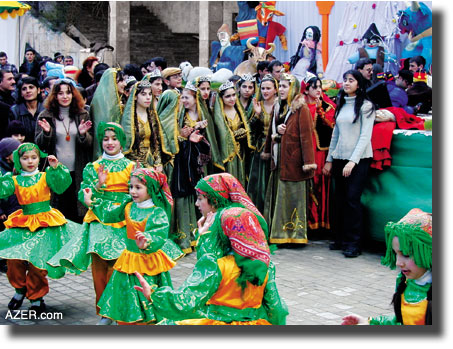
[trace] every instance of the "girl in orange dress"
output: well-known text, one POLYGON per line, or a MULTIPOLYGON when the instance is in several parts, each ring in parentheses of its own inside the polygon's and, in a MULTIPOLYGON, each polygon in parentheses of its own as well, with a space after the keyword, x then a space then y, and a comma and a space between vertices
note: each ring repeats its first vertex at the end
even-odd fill
POLYGON ((7 275, 9 282, 17 291, 7 306, 11 310, 18 310, 22 305, 24 298, 28 298, 31 303, 30 310, 34 310, 38 314, 44 312, 46 308, 43 298, 49 291, 47 276, 56 279, 63 277, 66 270, 62 267, 52 268, 47 262, 71 237, 79 232, 81 227, 79 224, 66 220, 61 212, 50 206, 51 191, 60 194, 68 188, 72 181, 69 170, 52 155, 47 157, 49 164, 45 172, 39 172, 38 167, 41 157, 46 157, 34 143, 23 143, 13 154, 14 168, 18 175, 6 174, 0 178, 0 199, 15 194, 22 208, 12 213, 4 224, 6 229, 0 235, 0 258, 7 259, 8 270, 7 275))

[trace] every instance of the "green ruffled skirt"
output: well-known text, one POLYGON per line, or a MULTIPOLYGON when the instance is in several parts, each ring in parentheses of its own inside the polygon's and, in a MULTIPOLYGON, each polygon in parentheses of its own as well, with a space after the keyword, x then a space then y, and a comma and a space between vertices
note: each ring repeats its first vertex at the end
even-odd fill
MULTIPOLYGON (((129 323, 155 323, 162 320, 162 318, 157 317, 153 310, 153 307, 140 291, 134 289, 135 285, 140 286, 140 283, 136 276, 114 270, 107 286, 103 293, 101 298, 97 305, 101 308, 99 314, 105 317, 118 321, 129 323)), ((146 281, 151 285, 155 284, 159 286, 167 286, 172 287, 171 277, 169 272, 164 272, 155 276, 143 275, 146 281)))
POLYGON ((248 180, 247 189, 247 193, 255 205, 261 213, 264 211, 265 199, 266 192, 268 184, 270 173, 270 160, 261 160, 259 152, 255 152, 252 156, 250 166, 250 172, 248 180))
POLYGON ((7 259, 15 259, 27 261, 39 269, 48 271, 49 278, 58 279, 64 276, 66 271, 64 267, 60 266, 52 266, 47 263, 59 250, 73 238, 79 237, 82 232, 82 225, 67 220, 67 223, 61 226, 40 228, 34 232, 24 228, 11 228, 0 232, 0 258, 7 259))
POLYGON ((126 227, 120 228, 115 228, 95 221, 90 223, 83 223, 82 229, 82 233, 75 236, 62 247, 60 251, 56 254, 47 262, 52 266, 57 267, 62 266, 77 274, 87 270, 91 262, 91 253, 95 253, 105 260, 114 260, 118 258, 126 247, 125 242, 127 238, 126 227))

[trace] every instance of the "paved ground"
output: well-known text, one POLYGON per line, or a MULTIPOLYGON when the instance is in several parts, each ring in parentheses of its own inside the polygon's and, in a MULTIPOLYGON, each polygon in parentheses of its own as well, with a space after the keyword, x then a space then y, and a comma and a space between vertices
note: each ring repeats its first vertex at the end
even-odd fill
MULTIPOLYGON (((281 246, 272 257, 277 269, 277 284, 281 295, 287 303, 290 313, 287 319, 287 325, 336 325, 340 323, 343 316, 349 313, 356 313, 366 316, 392 313, 390 302, 393 293, 396 271, 392 271, 380 264, 381 247, 367 250, 358 258, 348 259, 343 256, 340 251, 329 251, 327 240, 317 240, 305 245, 281 246)), ((95 325, 98 320, 94 306, 94 293, 90 270, 78 276, 68 275, 60 280, 50 280, 50 293, 44 298, 49 312, 62 313, 62 319, 44 320, 12 319, 8 316, 7 305, 13 293, 5 274, 0 274, 0 324, 38 325, 95 325)), ((195 254, 190 254, 181 259, 171 273, 175 288, 179 286, 192 269, 196 261, 195 254)), ((26 309, 30 306, 26 300, 21 309, 26 309)))

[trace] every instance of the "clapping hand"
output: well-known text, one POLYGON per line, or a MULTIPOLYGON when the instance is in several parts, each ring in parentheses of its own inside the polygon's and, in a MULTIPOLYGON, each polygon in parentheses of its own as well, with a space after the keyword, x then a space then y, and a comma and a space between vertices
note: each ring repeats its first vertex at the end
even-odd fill
POLYGON ((199 130, 196 130, 190 134, 189 139, 191 142, 196 143, 200 142, 203 138, 203 136, 199 134, 199 130))
POLYGON ((41 119, 37 121, 38 125, 42 128, 45 133, 49 133, 51 129, 51 127, 47 120, 45 119, 41 119))
POLYGON ((145 249, 150 245, 149 241, 143 233, 144 232, 137 231, 135 235, 135 240, 136 244, 139 249, 145 249))
POLYGON ((57 166, 59 161, 58 160, 54 155, 49 155, 48 158, 47 157, 50 166, 55 169, 57 166))
POLYGON ((92 127, 92 121, 88 120, 89 121, 81 120, 79 125, 78 128, 79 132, 81 136, 84 136, 88 130, 92 127))
POLYGON ((100 165, 97 172, 98 174, 98 184, 96 185, 97 189, 100 189, 106 182, 108 171, 106 170, 104 165, 100 165))
POLYGON ((84 198, 84 202, 87 207, 90 207, 94 201, 91 199, 93 194, 91 188, 86 188, 84 189, 83 190, 84 198))
POLYGON ((198 220, 197 224, 198 226, 198 232, 201 236, 202 235, 208 232, 209 229, 214 221, 215 217, 215 212, 208 212, 206 216, 207 217, 203 216, 198 220))

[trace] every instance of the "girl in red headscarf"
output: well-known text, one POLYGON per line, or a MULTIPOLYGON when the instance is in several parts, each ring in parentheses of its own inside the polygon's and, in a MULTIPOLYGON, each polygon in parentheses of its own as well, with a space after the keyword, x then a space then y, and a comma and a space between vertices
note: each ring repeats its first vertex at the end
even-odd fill
POLYGON ((173 288, 169 271, 176 265, 175 261, 183 256, 183 252, 173 241, 168 238, 173 201, 165 174, 149 169, 137 169, 131 175, 129 191, 133 201, 126 206, 125 213, 127 232, 126 248, 113 266, 114 271, 98 304, 102 316, 115 320, 120 324, 151 324, 161 320, 155 315, 152 307, 143 306, 145 299, 142 293, 133 290, 133 286, 139 284, 134 272, 139 271, 149 283, 173 288))
POLYGON ((280 299, 275 282, 275 268, 270 259, 270 250, 266 241, 267 225, 263 217, 255 207, 237 179, 226 172, 205 177, 197 183, 197 206, 203 215, 199 222, 198 261, 192 273, 177 291, 167 287, 152 287, 136 272, 142 286, 136 288, 144 293, 156 313, 170 320, 165 322, 186 325, 280 325, 285 324, 288 311, 285 303, 280 299))

